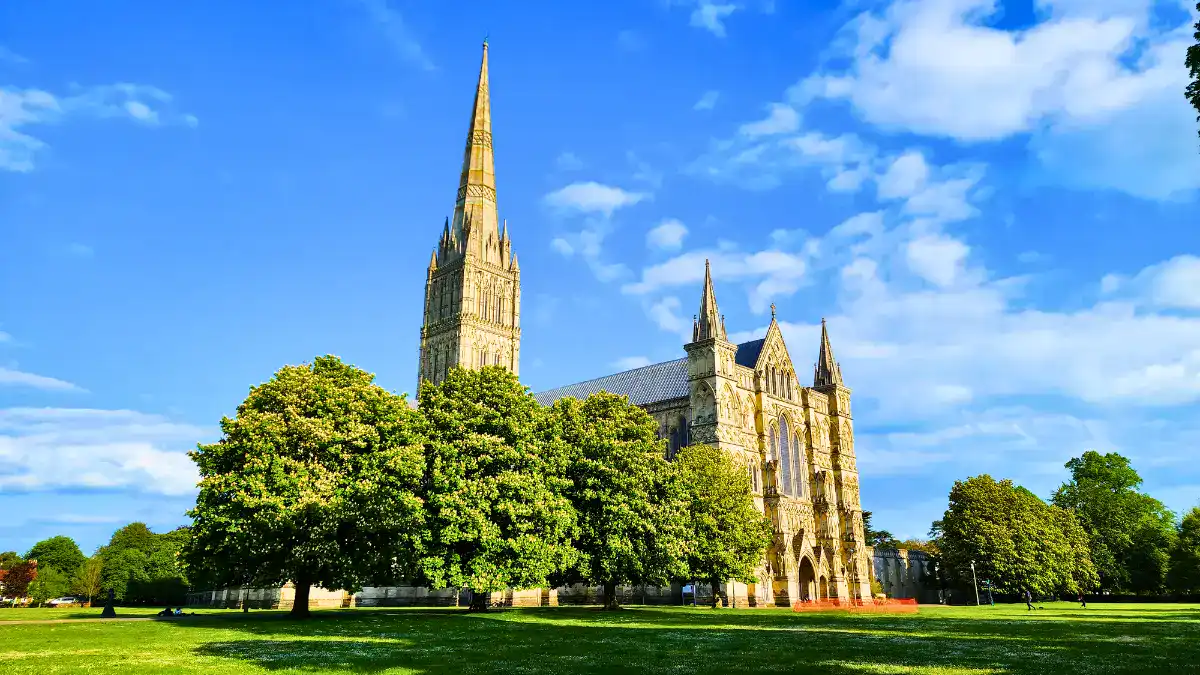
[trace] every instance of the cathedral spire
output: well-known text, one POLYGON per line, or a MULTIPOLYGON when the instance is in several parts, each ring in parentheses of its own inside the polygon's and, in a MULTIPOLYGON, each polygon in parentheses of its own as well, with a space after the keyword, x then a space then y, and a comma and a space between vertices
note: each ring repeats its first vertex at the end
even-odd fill
POLYGON ((493 150, 492 145, 490 98, 488 66, 488 44, 484 41, 482 59, 467 137, 453 219, 453 230, 456 235, 463 235, 466 221, 470 221, 472 231, 480 235, 497 230, 498 222, 493 150))
POLYGON ((817 363, 814 368, 814 387, 819 387, 835 385, 843 385, 842 377, 839 366, 834 357, 826 326, 826 320, 822 317, 821 326, 821 344, 817 363))
POLYGON ((706 259, 705 266, 705 277, 699 316, 695 323, 693 341, 700 341, 715 338, 723 340, 727 339, 724 327, 723 319, 719 313, 712 281, 710 261, 706 259))

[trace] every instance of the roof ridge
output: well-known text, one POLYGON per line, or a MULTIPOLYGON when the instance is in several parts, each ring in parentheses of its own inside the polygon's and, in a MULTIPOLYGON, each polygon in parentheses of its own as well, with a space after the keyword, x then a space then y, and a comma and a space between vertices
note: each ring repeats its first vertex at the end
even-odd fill
POLYGON ((616 372, 606 375, 586 380, 568 384, 538 392, 535 395, 545 394, 556 390, 588 384, 616 376, 643 370, 681 361, 686 361, 687 357, 686 357, 640 366, 636 368, 616 372))

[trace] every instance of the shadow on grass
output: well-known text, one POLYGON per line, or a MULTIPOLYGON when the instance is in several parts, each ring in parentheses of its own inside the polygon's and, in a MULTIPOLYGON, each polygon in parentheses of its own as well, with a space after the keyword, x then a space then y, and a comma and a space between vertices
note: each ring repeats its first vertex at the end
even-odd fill
POLYGON ((986 616, 797 614, 781 611, 717 611, 647 608, 605 613, 585 608, 550 608, 472 614, 442 610, 407 609, 318 613, 310 621, 296 622, 279 615, 240 617, 199 615, 171 624, 182 630, 222 629, 217 639, 194 648, 197 655, 239 661, 267 669, 375 673, 395 667, 430 674, 473 672, 574 673, 683 671, 701 673, 802 672, 842 675, 853 673, 1063 673, 1122 672, 1200 673, 1200 627, 1195 613, 1163 612, 1188 616, 1186 620, 1135 621, 1078 612, 1057 621, 1023 620, 1021 615, 986 616))

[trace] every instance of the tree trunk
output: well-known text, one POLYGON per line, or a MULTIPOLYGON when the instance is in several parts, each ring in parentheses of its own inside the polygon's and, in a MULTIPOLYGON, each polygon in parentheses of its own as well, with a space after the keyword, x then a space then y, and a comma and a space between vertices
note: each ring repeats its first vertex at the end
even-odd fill
POLYGON ((294 602, 289 614, 290 618, 297 619, 306 619, 310 617, 309 600, 311 583, 308 579, 306 574, 300 574, 294 582, 295 588, 294 602))
POLYGON ((719 582, 715 581, 711 581, 712 595, 712 608, 716 610, 719 606, 719 582))
POLYGON ((469 607, 469 611, 485 611, 488 609, 487 605, 488 593, 478 592, 472 589, 469 607))
POLYGON ((620 608, 616 596, 616 581, 606 581, 603 585, 603 608, 607 610, 614 610, 620 608))

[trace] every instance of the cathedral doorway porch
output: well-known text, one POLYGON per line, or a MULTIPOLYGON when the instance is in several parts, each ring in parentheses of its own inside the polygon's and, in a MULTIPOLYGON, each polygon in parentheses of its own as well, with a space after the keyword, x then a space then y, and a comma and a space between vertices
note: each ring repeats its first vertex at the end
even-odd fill
POLYGON ((829 597, 829 586, 827 578, 825 576, 821 576, 819 580, 819 592, 820 594, 819 599, 823 600, 827 600, 829 597))
POLYGON ((801 601, 809 601, 813 600, 816 593, 816 586, 815 582, 816 576, 815 567, 808 557, 804 556, 800 560, 798 573, 799 577, 799 593, 801 601))

